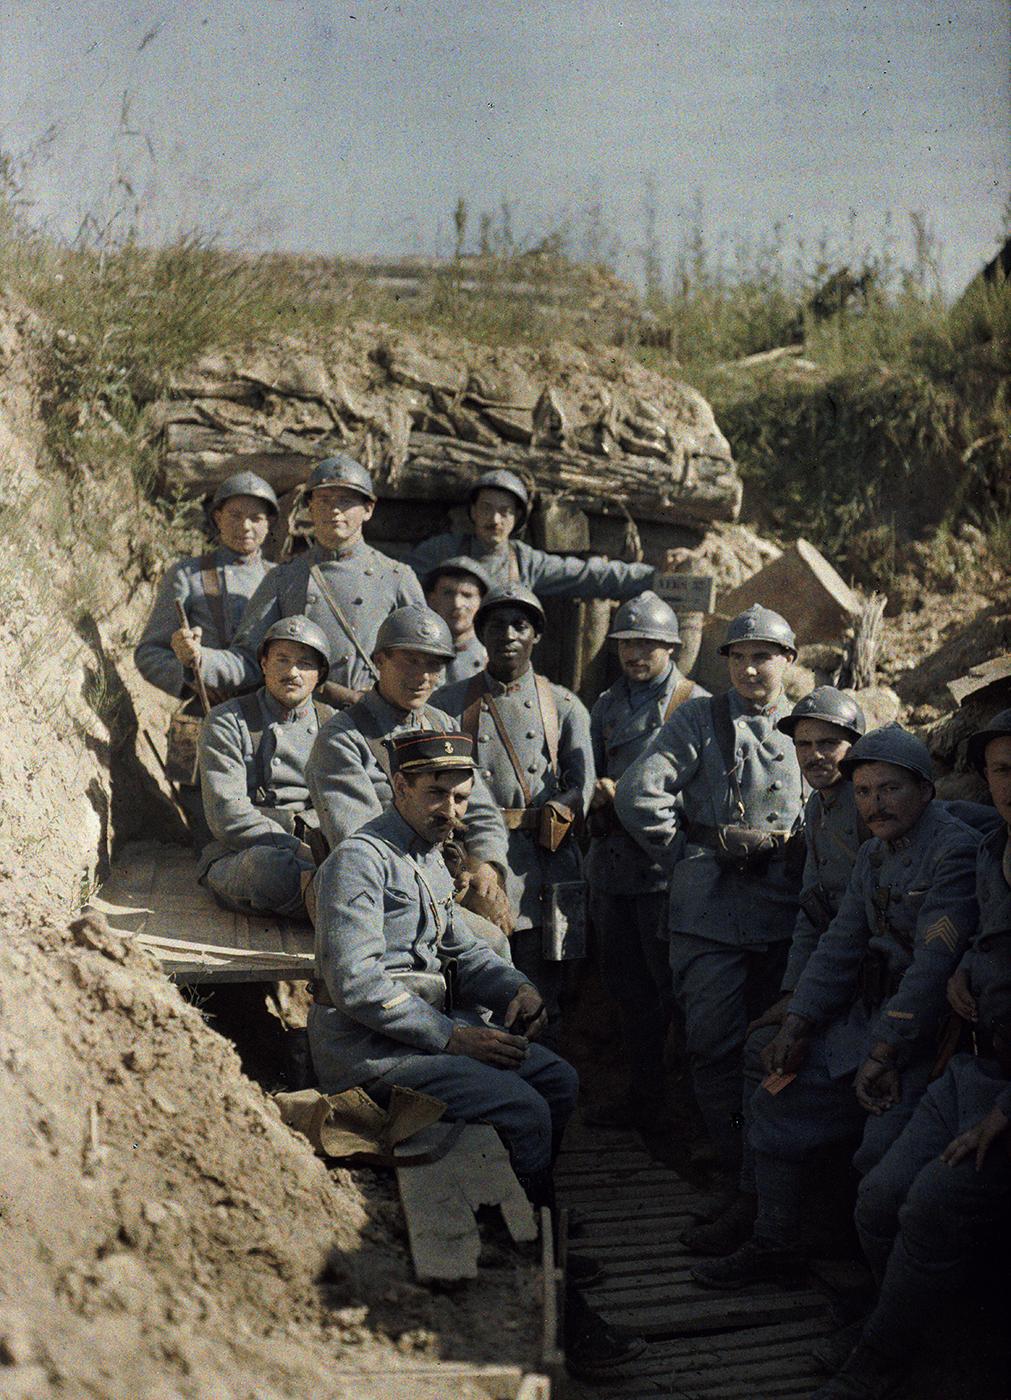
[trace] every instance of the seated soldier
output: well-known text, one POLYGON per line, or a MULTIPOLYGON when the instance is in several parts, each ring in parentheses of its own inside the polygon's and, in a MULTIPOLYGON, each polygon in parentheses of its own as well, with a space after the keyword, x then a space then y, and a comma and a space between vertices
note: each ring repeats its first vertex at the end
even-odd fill
MULTIPOLYGON (((396 610, 384 621, 377 636, 373 658, 378 670, 377 686, 350 708, 335 715, 321 729, 306 766, 307 785, 324 835, 332 850, 347 836, 391 806, 393 797, 386 739, 404 730, 444 730, 456 728, 447 713, 427 703, 455 649, 446 622, 425 606, 411 606, 396 610)), ((468 878, 475 894, 491 902, 506 881, 506 833, 504 823, 484 780, 478 777, 470 796, 461 832, 468 859, 468 878)))
POLYGON ((587 1121, 600 1126, 635 1127, 655 1135, 668 1120, 663 1057, 666 1036, 674 1005, 667 936, 667 878, 661 866, 650 859, 619 822, 613 804, 616 782, 683 702, 709 693, 682 675, 675 660, 681 643, 677 614, 653 592, 646 592, 617 609, 608 638, 616 642, 623 675, 597 699, 591 710, 590 728, 597 779, 588 824, 592 839, 586 865, 591 913, 597 936, 602 978, 619 1011, 626 1065, 626 1084, 619 1099, 583 1113, 587 1121))
POLYGON ((813 790, 803 813, 806 854, 798 912, 779 999, 749 1026, 744 1055, 744 1148, 739 1190, 722 1203, 716 1217, 687 1231, 683 1239, 692 1252, 718 1256, 730 1253, 749 1236, 755 1220, 756 1202, 753 1159, 748 1143, 751 1101, 764 1075, 761 1054, 784 1020, 795 987, 814 947, 837 913, 861 845, 870 835, 856 808, 852 783, 838 766, 867 728, 863 712, 853 699, 833 687, 823 685, 801 699, 776 727, 792 739, 802 777, 813 790))
POLYGON ((753 1235, 732 1255, 697 1266, 692 1278, 710 1288, 735 1288, 764 1279, 792 1279, 801 1267, 801 1208, 806 1162, 817 1149, 861 1137, 853 1165, 861 1175, 878 1162, 908 1122, 930 1079, 947 982, 976 924, 975 866, 979 835, 949 814, 935 801, 930 755, 923 743, 893 723, 860 738, 839 766, 852 780, 857 809, 872 835, 862 846, 838 912, 811 953, 796 986, 784 1022, 762 1057, 770 1075, 752 1099, 751 1145, 754 1150, 757 1214, 753 1235))
POLYGON ((424 578, 423 585, 428 605, 444 619, 450 629, 456 654, 446 667, 443 680, 447 684, 472 676, 483 669, 487 659, 486 652, 474 629, 474 621, 481 602, 492 585, 480 565, 465 556, 456 556, 435 566, 424 578))
POLYGON ((409 561, 421 579, 427 578, 435 566, 462 554, 478 562, 494 586, 520 583, 541 597, 629 599, 653 585, 656 571, 650 565, 574 556, 559 556, 538 549, 510 537, 525 524, 530 508, 530 494, 522 481, 514 472, 499 469, 480 475, 469 494, 469 512, 474 532, 439 534, 424 541, 414 549, 409 561))
POLYGON ((556 1044, 565 964, 574 954, 551 944, 552 892, 576 890, 580 897, 581 857, 571 826, 587 810, 593 789, 594 775, 588 713, 574 694, 534 673, 530 655, 544 627, 544 612, 534 593, 518 584, 493 589, 481 605, 475 624, 488 653, 488 667, 479 675, 439 690, 435 698, 456 723, 476 741, 479 774, 487 783, 508 827, 507 894, 517 916, 511 939, 512 960, 539 986, 548 1008, 545 1044, 556 1044))
MULTIPOLYGON (((279 505, 271 485, 251 471, 232 475, 216 489, 208 511, 219 537, 218 547, 208 554, 181 559, 169 569, 161 581, 155 603, 134 654, 135 663, 144 678, 172 696, 194 695, 194 669, 212 652, 229 649, 247 603, 273 564, 263 559, 261 550, 279 505), (188 626, 180 627, 176 604, 183 604, 188 626)), ((218 690, 217 699, 224 699, 229 692, 227 686, 218 690)))
POLYGON ((1011 1222, 1011 1037, 1011 710, 1004 711, 968 741, 969 760, 984 773, 1002 828, 982 842, 977 854, 976 886, 980 917, 971 970, 971 1018, 976 1024, 978 1056, 958 1053, 928 1090, 901 1136, 861 1184, 855 1217, 861 1244, 881 1292, 869 1317, 840 1335, 838 1341, 859 1342, 834 1380, 817 1393, 818 1400, 873 1400, 892 1391, 930 1328, 940 1322, 943 1302, 961 1291, 987 1245, 1011 1222))
POLYGON ((313 691, 327 676, 329 661, 327 636, 305 617, 291 616, 272 624, 260 644, 259 659, 265 685, 254 693, 238 696, 214 708, 203 723, 199 745, 200 780, 207 821, 214 840, 202 851, 199 876, 225 907, 245 912, 271 912, 304 919, 303 877, 316 867, 306 837, 316 825, 304 773, 309 753, 321 725, 333 712, 312 699, 313 691))
POLYGON ((377 496, 369 472, 353 459, 340 453, 317 464, 305 483, 315 542, 311 548, 279 565, 264 578, 249 601, 230 650, 204 658, 206 684, 236 690, 256 685, 258 674, 255 658, 267 629, 282 617, 305 614, 327 637, 332 662, 322 699, 338 708, 353 703, 374 683, 369 660, 379 626, 388 614, 400 606, 423 602, 420 586, 410 569, 369 546, 362 537, 363 526, 373 515, 377 496))

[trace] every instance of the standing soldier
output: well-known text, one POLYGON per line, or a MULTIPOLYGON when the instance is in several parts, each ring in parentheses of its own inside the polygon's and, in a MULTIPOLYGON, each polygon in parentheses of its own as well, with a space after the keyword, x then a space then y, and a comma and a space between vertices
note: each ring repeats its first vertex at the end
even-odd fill
POLYGON ((646 564, 611 561, 598 557, 584 560, 576 556, 560 556, 542 551, 510 536, 525 524, 530 508, 529 492, 520 478, 506 469, 487 472, 477 479, 468 498, 473 533, 442 533, 420 543, 409 560, 421 579, 427 577, 435 566, 450 558, 465 555, 477 561, 495 586, 522 584, 540 597, 628 599, 653 585, 656 570, 646 564))
POLYGON ((796 913, 803 843, 794 836, 802 815, 801 777, 787 742, 775 727, 791 708, 783 689, 783 674, 796 654, 794 633, 783 617, 755 604, 731 622, 721 652, 727 656, 732 689, 721 696, 688 700, 668 720, 644 755, 628 768, 616 787, 615 806, 621 823, 657 862, 671 869, 669 920, 674 991, 686 1018, 686 1037, 695 1095, 728 1185, 737 1178, 741 1153, 742 1052, 749 1020, 768 1007, 780 987, 796 913))
POLYGON ((663 1049, 673 1004, 667 933, 667 877, 661 865, 649 858, 618 821, 613 803, 616 784, 629 765, 641 755, 657 731, 685 701, 709 694, 680 673, 675 658, 681 641, 676 613, 654 593, 648 591, 618 608, 608 637, 616 641, 623 676, 594 703, 590 720, 596 783, 588 825, 592 838, 587 866, 591 914, 599 941, 600 966, 605 985, 618 1006, 628 1075, 626 1092, 614 1104, 602 1105, 586 1117, 596 1125, 654 1130, 664 1121, 663 1049))
POLYGON ((488 576, 477 562, 465 556, 457 556, 446 560, 429 571, 422 582, 428 605, 446 621, 452 635, 456 655, 445 669, 445 684, 468 678, 483 670, 487 659, 486 652, 475 631, 474 622, 479 606, 491 587, 488 576))
POLYGON ((839 766, 866 728, 864 713, 853 699, 834 687, 822 686, 799 701, 789 715, 779 721, 778 728, 792 739, 802 776, 813 790, 804 810, 806 855, 797 917, 779 999, 750 1026, 744 1053, 744 1092, 742 1108, 745 1126, 740 1190, 722 1206, 716 1218, 689 1230, 683 1238, 692 1252, 717 1256, 731 1253, 751 1234, 757 1208, 753 1158, 748 1141, 751 1100, 765 1073, 760 1056, 784 1020, 791 997, 810 954, 836 914, 853 870, 861 843, 871 835, 857 810, 851 781, 839 766))
POLYGON ((930 755, 924 744, 895 723, 861 737, 840 764, 852 779, 856 804, 872 835, 861 848, 838 912, 810 955, 791 998, 787 1016, 762 1058, 770 1076, 753 1098, 750 1140, 754 1150, 758 1208, 753 1234, 734 1254, 696 1266, 692 1277, 709 1288, 737 1288, 756 1281, 792 1279, 803 1265, 801 1250, 802 1201, 806 1164, 818 1149, 860 1137, 853 1165, 861 1175, 877 1163, 902 1131, 927 1086, 935 1061, 947 982, 978 920, 974 873, 980 836, 935 802, 930 755))
MULTIPOLYGON (((151 683, 171 695, 179 697, 195 695, 194 672, 203 660, 206 669, 215 669, 211 654, 229 649, 247 603, 273 564, 263 559, 261 551, 273 517, 277 516, 278 502, 271 485, 252 472, 242 472, 225 479, 214 492, 209 511, 221 543, 210 553, 179 560, 165 575, 134 657, 138 670, 151 683), (188 625, 180 627, 177 604, 184 608, 188 625)), ((216 698, 224 699, 230 690, 221 686, 216 698)))
POLYGON ((276 567, 258 586, 245 611, 231 650, 205 660, 205 677, 208 685, 242 688, 256 683, 255 655, 268 628, 283 616, 307 615, 327 636, 332 660, 323 699, 340 709, 354 702, 374 683, 370 657, 380 623, 395 608, 424 600, 412 571, 364 543, 362 529, 373 513, 377 496, 366 468, 344 454, 320 462, 307 479, 307 496, 315 543, 309 550, 276 567))
POLYGON ((253 913, 272 911, 286 916, 305 918, 301 878, 316 866, 305 837, 317 821, 311 807, 305 774, 307 760, 321 723, 332 713, 329 707, 312 702, 312 693, 328 674, 328 643, 324 633, 305 617, 292 616, 275 623, 267 632, 258 652, 264 683, 258 691, 233 698, 214 708, 203 723, 199 747, 201 786, 208 825, 214 839, 202 852, 199 876, 225 907, 253 913))
POLYGON ((483 602, 476 618, 477 631, 488 652, 488 666, 481 674, 438 691, 435 700, 475 740, 478 768, 502 811, 509 834, 507 892, 517 917, 511 942, 514 962, 541 991, 550 1017, 544 1043, 556 1045, 565 951, 554 942, 563 916, 561 900, 582 900, 580 853, 571 828, 587 809, 593 791, 594 775, 588 713, 574 694, 534 673, 530 655, 544 628, 544 611, 531 590, 515 584, 493 589, 483 602))

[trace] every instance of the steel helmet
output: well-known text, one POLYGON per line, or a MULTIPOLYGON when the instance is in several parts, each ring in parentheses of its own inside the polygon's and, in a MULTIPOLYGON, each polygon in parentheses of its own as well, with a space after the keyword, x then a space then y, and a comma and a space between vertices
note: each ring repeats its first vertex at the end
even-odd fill
POLYGON ((859 705, 849 696, 832 686, 820 686, 796 703, 791 714, 779 720, 777 728, 793 738, 798 721, 805 719, 822 720, 846 731, 856 741, 866 732, 866 719, 859 705))
POLYGON ((719 653, 726 656, 734 643, 749 641, 764 641, 774 643, 789 651, 796 657, 796 638, 788 622, 779 614, 758 604, 753 604, 730 622, 724 642, 719 648, 719 653))
POLYGON ((361 464, 346 454, 337 454, 321 460, 312 471, 305 484, 306 493, 311 493, 316 487, 342 485, 353 490, 373 501, 377 499, 371 475, 361 464))
POLYGON ((426 606, 418 604, 410 604, 394 610, 385 618, 378 631, 372 653, 386 650, 413 649, 448 660, 453 660, 457 654, 448 625, 438 614, 426 606))
POLYGON ((655 593, 648 590, 619 606, 614 616, 608 638, 616 640, 633 639, 644 639, 673 644, 681 643, 677 616, 674 610, 655 593))
POLYGON ((231 475, 219 484, 214 493, 207 509, 212 513, 228 499, 235 496, 244 495, 263 500, 276 516, 279 508, 276 493, 268 482, 252 471, 244 471, 231 475))
POLYGON ((933 768, 929 751, 924 743, 897 723, 893 722, 864 735, 853 746, 838 766, 846 777, 852 779, 857 766, 863 763, 882 762, 906 769, 925 781, 933 783, 933 768))
POLYGON ((271 642, 283 640, 295 641, 312 648, 320 656, 321 666, 320 685, 326 680, 330 670, 330 647, 328 638, 321 628, 303 614, 294 614, 283 618, 271 625, 262 638, 257 651, 257 660, 262 665, 263 658, 271 642))
POLYGON ((968 738, 966 750, 968 762, 981 773, 985 764, 985 753, 987 746, 993 739, 1011 736, 1011 709, 1005 709, 994 716, 987 728, 975 732, 968 738))
POLYGON ((489 592, 492 586, 490 578, 481 565, 469 557, 460 555, 448 558, 442 561, 427 572, 421 582, 426 593, 431 590, 440 577, 447 575, 466 575, 474 578, 481 591, 482 598, 489 592))
POLYGON ((497 607, 512 606, 522 608, 530 615, 538 631, 543 632, 545 624, 545 614, 541 603, 532 591, 521 584, 513 583, 492 589, 484 599, 475 617, 475 629, 480 636, 490 613, 497 607))
POLYGON ((469 504, 473 504, 479 492, 484 489, 495 489, 509 493, 520 503, 520 514, 516 528, 520 529, 526 523, 530 508, 530 494, 526 485, 517 474, 506 469, 496 469, 480 475, 471 488, 468 498, 469 504))

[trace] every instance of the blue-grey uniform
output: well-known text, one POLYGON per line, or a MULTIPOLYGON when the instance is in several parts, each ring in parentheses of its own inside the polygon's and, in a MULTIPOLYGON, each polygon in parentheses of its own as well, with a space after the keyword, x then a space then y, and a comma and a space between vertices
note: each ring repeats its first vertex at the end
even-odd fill
POLYGON ((179 626, 175 603, 183 604, 189 626, 202 628, 202 661, 207 685, 222 692, 255 685, 260 676, 257 668, 250 679, 240 679, 230 686, 224 683, 219 652, 226 656, 248 602, 274 565, 259 554, 243 556, 221 545, 209 554, 182 559, 173 564, 161 581, 151 613, 134 654, 135 665, 146 680, 172 696, 180 697, 192 692, 193 675, 179 662, 171 648, 171 637, 179 626), (216 576, 218 597, 208 596, 207 570, 216 576))
POLYGON ((537 840, 538 813, 543 804, 574 788, 580 793, 583 812, 587 811, 595 782, 588 714, 583 704, 567 689, 548 682, 558 721, 557 769, 552 763, 535 673, 530 667, 517 681, 505 685, 485 671, 479 678, 439 689, 433 698, 466 733, 465 712, 474 702, 473 691, 491 698, 516 753, 530 797, 528 806, 515 768, 485 701, 473 715, 477 773, 487 784, 509 827, 506 892, 518 916, 511 940, 513 959, 542 993, 549 1013, 548 1042, 552 1042, 557 1031, 558 1007, 564 964, 545 960, 542 951, 542 936, 549 885, 581 879, 580 851, 571 831, 553 854, 542 847, 537 840))
MULTIPOLYGON (((645 1102, 655 1101, 662 1096, 662 1054, 672 1000, 667 933, 667 874, 658 862, 650 858, 618 821, 611 803, 591 814, 590 829, 604 828, 591 839, 586 865, 591 913, 599 941, 601 972, 621 1014, 623 1041, 632 1075, 633 1096, 645 1102)), ((642 753, 667 718, 672 704, 708 695, 704 689, 685 679, 673 661, 660 676, 646 683, 636 683, 623 675, 597 698, 589 717, 596 776, 617 780, 642 753)))
POLYGON ((253 694, 231 699, 214 708, 203 722, 199 744, 199 764, 205 815, 214 840, 201 852, 199 876, 225 906, 247 912, 268 910, 287 915, 304 916, 301 888, 301 874, 314 868, 314 862, 300 849, 302 842, 295 825, 316 826, 317 822, 311 807, 304 769, 320 725, 331 713, 330 708, 308 701, 293 711, 281 706, 265 687, 253 694))
POLYGON ((1011 957, 1011 834, 1003 821, 1000 826, 987 835, 981 843, 978 851, 976 877, 980 914, 978 930, 963 962, 968 974, 970 992, 977 1001, 984 985, 993 977, 995 967, 1011 957))
MULTIPOLYGON (((331 848, 391 807, 394 798, 387 763, 382 760, 382 741, 410 729, 449 730, 458 727, 446 712, 429 705, 408 712, 390 704, 376 688, 347 710, 335 713, 320 730, 307 763, 306 776, 309 792, 322 830, 331 848)), ((506 874, 508 856, 507 835, 502 816, 482 776, 475 773, 475 782, 464 820, 464 836, 469 856, 489 863, 506 874)))
POLYGON ((519 1071, 505 1071, 444 1050, 456 1024, 480 1024, 475 1007, 490 1007, 500 1018, 526 977, 501 959, 462 925, 453 901, 453 883, 438 847, 426 843, 393 807, 349 837, 326 859, 317 876, 316 963, 317 1003, 310 1009, 308 1025, 313 1064, 324 1092, 335 1093, 359 1084, 382 1103, 396 1084, 427 1091, 447 1103, 449 1118, 492 1122, 504 1138, 519 1176, 532 1176, 549 1168, 553 1141, 574 1106, 578 1081, 571 1067, 538 1044, 531 1044, 519 1071), (455 1008, 444 1009, 442 966, 453 959, 455 1008))
POLYGON ((280 618, 302 613, 325 632, 330 648, 329 682, 356 690, 369 689, 374 678, 326 600, 329 592, 348 619, 365 654, 371 655, 378 627, 393 609, 409 604, 425 604, 420 585, 411 570, 361 541, 343 553, 316 546, 271 570, 250 598, 230 651, 214 653, 204 661, 204 679, 210 687, 235 689, 254 685, 260 675, 255 656, 266 630, 280 618), (316 566, 326 587, 322 588, 309 570, 316 566))
POLYGON ((696 698, 684 703, 659 730, 647 751, 626 770, 616 787, 615 806, 621 823, 660 866, 670 872, 669 920, 674 991, 685 1014, 687 1044, 696 1097, 722 1164, 732 1170, 739 1164, 743 1050, 747 1024, 776 998, 797 913, 800 872, 789 837, 799 826, 803 810, 801 777, 789 739, 775 727, 793 708, 785 695, 763 707, 752 706, 732 688, 724 699, 696 698), (741 872, 719 864, 713 845, 715 829, 730 824, 769 834, 776 848, 765 866, 741 872), (729 705, 737 780, 729 779, 717 737, 717 704, 729 705))
POLYGON ((411 554, 409 561, 419 578, 424 578, 443 560, 463 555, 473 559, 481 565, 494 587, 520 583, 541 597, 627 599, 653 586, 657 571, 650 565, 608 560, 598 557, 585 560, 576 556, 561 556, 537 549, 521 540, 511 540, 499 547, 489 547, 474 534, 446 532, 422 541, 411 554))
POLYGON ((443 684, 448 685, 461 680, 466 680, 482 671, 487 663, 487 653, 479 638, 475 634, 467 641, 455 646, 456 656, 446 665, 443 684))
POLYGON ((774 1097, 761 1088, 753 1099, 751 1136, 760 1204, 755 1236, 789 1249, 795 1246, 800 1217, 801 1168, 816 1148, 863 1134, 853 1165, 862 1173, 878 1162, 909 1119, 926 1086, 936 1056, 938 1031, 945 1011, 947 982, 978 922, 975 871, 979 835, 932 800, 910 833, 892 843, 873 837, 861 847, 838 912, 812 952, 794 990, 788 1011, 806 1018, 814 1027, 805 1061, 793 1081, 774 1097), (855 1099, 852 1076, 879 1042, 893 1047, 901 1084, 901 1102, 878 1115, 868 1115, 855 1099))

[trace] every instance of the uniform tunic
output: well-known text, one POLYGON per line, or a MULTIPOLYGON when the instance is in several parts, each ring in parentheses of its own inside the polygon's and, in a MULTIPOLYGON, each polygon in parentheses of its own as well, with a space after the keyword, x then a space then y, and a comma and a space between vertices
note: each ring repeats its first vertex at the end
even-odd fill
MULTIPOLYGON (((538 806, 572 788, 578 789, 585 812, 593 791, 594 773, 587 710, 573 694, 559 685, 551 685, 559 720, 558 760, 560 773, 551 769, 533 671, 531 667, 516 681, 506 686, 485 672, 487 685, 522 766, 533 805, 538 806)), ((517 912, 516 931, 540 927, 543 922, 542 901, 546 884, 580 878, 579 847, 570 834, 553 854, 538 846, 535 832, 516 830, 508 832, 507 895, 517 912)), ((490 713, 482 708, 477 735, 477 759, 480 775, 486 782, 497 805, 503 809, 520 809, 526 804, 516 773, 490 713)), ((462 681, 438 690, 433 698, 452 718, 456 727, 462 720, 471 681, 462 681)))
POLYGON ((456 645, 456 657, 448 663, 445 670, 443 684, 448 685, 460 680, 466 680, 483 670, 487 662, 487 652, 475 633, 466 643, 456 645))
POLYGON ((617 786, 615 805, 622 824, 658 864, 670 871, 670 927, 674 931, 736 946, 762 945, 791 937, 796 918, 798 881, 776 857, 760 875, 742 875, 719 868, 713 851, 691 840, 691 825, 739 824, 765 831, 790 831, 803 813, 801 776, 789 740, 775 728, 778 720, 791 712, 792 704, 785 696, 757 711, 732 688, 729 693, 739 785, 745 811, 735 811, 732 787, 725 774, 708 699, 689 699, 658 732, 645 753, 628 768, 617 786))
POLYGON ((1011 837, 1006 826, 1002 822, 1000 828, 990 833, 981 843, 977 855, 976 879, 980 915, 978 931, 963 961, 972 995, 978 1000, 981 990, 1001 960, 1007 958, 1011 949, 1011 886, 1005 873, 1006 855, 1011 837))
POLYGON ((273 569, 261 582, 246 607, 231 650, 214 654, 203 663, 207 685, 234 689, 254 685, 260 676, 255 654, 269 626, 284 617, 303 613, 324 631, 331 645, 330 682, 354 689, 366 689, 373 683, 371 674, 334 615, 309 570, 318 564, 324 580, 353 627, 366 656, 371 654, 379 627, 392 610, 410 604, 425 604, 421 588, 411 570, 361 541, 343 554, 316 546, 273 569))
MULTIPOLYGON (((179 627, 175 603, 183 603, 189 627, 202 628, 202 654, 205 671, 218 672, 220 661, 216 654, 229 648, 249 599, 266 576, 275 566, 258 552, 252 556, 242 556, 220 545, 209 557, 219 578, 221 607, 227 630, 224 636, 219 632, 215 607, 205 595, 202 573, 202 556, 181 559, 168 570, 160 583, 153 608, 134 654, 137 669, 149 682, 171 695, 181 697, 191 689, 194 674, 179 662, 171 648, 171 636, 179 627)), ((257 670, 251 685, 260 678, 257 670)))
POLYGON ((520 540, 511 540, 504 546, 492 549, 475 535, 447 532, 422 541, 411 554, 410 563, 420 578, 424 578, 438 565, 448 559, 463 555, 479 563, 495 587, 520 582, 540 597, 629 599, 654 586, 656 570, 650 565, 607 560, 597 557, 584 560, 576 556, 561 556, 537 549, 520 540))
POLYGON ((456 1025, 477 1021, 467 1008, 489 1007, 501 1017, 525 978, 466 930, 456 915, 452 883, 439 847, 428 844, 392 808, 349 837, 326 859, 317 877, 316 978, 324 983, 332 1006, 313 1005, 308 1022, 313 1064, 324 1092, 335 1093, 360 1084, 381 1101, 395 1083, 430 1091, 447 1102, 449 1118, 491 1121, 503 1135, 519 1174, 536 1173, 549 1165, 552 1139, 575 1104, 576 1078, 569 1066, 534 1043, 518 1073, 443 1053, 456 1025), (413 991, 397 973, 426 973, 434 981, 448 957, 455 961, 456 1008, 449 1014, 413 991))
POLYGON ((863 825, 857 811, 851 782, 843 779, 827 789, 812 792, 805 807, 804 830, 807 851, 802 879, 800 904, 782 987, 784 991, 793 991, 826 924, 814 924, 804 905, 814 896, 823 907, 826 918, 830 921, 837 913, 852 873, 860 846, 870 833, 863 825))
POLYGON ((259 709, 262 732, 256 752, 239 700, 230 700, 214 708, 203 723, 199 744, 201 787, 207 822, 215 839, 202 851, 199 875, 228 903, 241 908, 277 908, 279 912, 293 912, 282 905, 300 903, 298 878, 301 870, 312 868, 312 862, 297 854, 301 839, 285 829, 296 812, 310 825, 315 824, 305 777, 306 763, 319 726, 315 705, 309 702, 295 710, 286 710, 262 687, 253 698, 259 709), (268 895, 277 902, 264 903, 262 897, 268 895))

